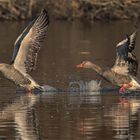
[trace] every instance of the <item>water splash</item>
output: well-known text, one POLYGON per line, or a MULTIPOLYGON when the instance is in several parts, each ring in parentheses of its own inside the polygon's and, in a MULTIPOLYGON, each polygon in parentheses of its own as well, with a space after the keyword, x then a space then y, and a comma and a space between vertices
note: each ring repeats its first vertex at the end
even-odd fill
MULTIPOLYGON (((101 89, 101 81, 98 82, 97 80, 85 81, 83 81, 79 80, 81 81, 76 81, 70 82, 68 87, 67 89, 63 89, 55 88, 51 86, 47 85, 41 86, 40 88, 36 88, 32 90, 33 93, 37 93, 48 92, 93 92, 100 91, 101 89)), ((16 91, 16 92, 20 93, 21 92, 26 92, 26 89, 25 89, 18 87, 16 91)))
POLYGON ((91 92, 100 91, 101 89, 101 81, 98 82, 97 80, 92 80, 90 81, 74 81, 69 83, 69 90, 68 88, 69 91, 78 92, 76 91, 83 92, 91 92))
MULTIPOLYGON (((74 81, 70 82, 68 88, 65 90, 61 89, 57 89, 48 85, 45 85, 41 87, 41 91, 39 92, 93 92, 100 91, 101 89, 101 81, 98 82, 97 80, 85 81, 79 80, 81 81, 74 81)), ((38 90, 37 88, 35 92, 38 92, 38 90)))
POLYGON ((59 90, 53 87, 48 85, 43 85, 45 86, 41 86, 41 90, 45 92, 57 92, 59 90))

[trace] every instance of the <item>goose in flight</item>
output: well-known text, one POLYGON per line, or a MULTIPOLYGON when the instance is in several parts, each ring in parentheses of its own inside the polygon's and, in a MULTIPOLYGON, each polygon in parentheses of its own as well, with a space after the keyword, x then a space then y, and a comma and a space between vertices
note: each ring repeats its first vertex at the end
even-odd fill
POLYGON ((137 32, 137 28, 134 33, 129 36, 127 34, 126 39, 117 44, 116 49, 116 59, 115 63, 112 68, 108 69, 109 70, 104 70, 100 67, 93 63, 89 61, 83 61, 81 64, 77 65, 77 68, 90 68, 92 69, 105 79, 110 82, 114 85, 121 87, 119 91, 119 92, 123 92, 128 89, 129 90, 135 90, 140 89, 140 83, 136 77, 138 68, 138 62, 135 55, 133 53, 134 48, 135 50, 135 45, 137 32))
POLYGON ((45 9, 41 11, 40 15, 27 26, 22 33, 17 39, 15 43, 15 45, 12 57, 10 64, 1 63, 0 66, 0 70, 3 75, 8 79, 12 81, 17 85, 21 87, 25 88, 29 91, 30 91, 35 88, 41 88, 41 87, 28 73, 35 69, 37 58, 38 53, 41 47, 42 43, 46 36, 49 22, 49 17, 47 12, 45 9))

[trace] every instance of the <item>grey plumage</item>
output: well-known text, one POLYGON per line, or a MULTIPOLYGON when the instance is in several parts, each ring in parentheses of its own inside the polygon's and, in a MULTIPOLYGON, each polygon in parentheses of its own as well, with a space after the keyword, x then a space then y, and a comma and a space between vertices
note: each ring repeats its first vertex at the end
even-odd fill
MULTIPOLYGON (((110 82, 116 85, 121 86, 123 84, 128 83, 132 81, 132 76, 134 80, 135 75, 136 76, 138 68, 138 59, 137 61, 135 54, 134 56, 133 51, 135 48, 136 39, 137 33, 137 28, 129 37, 127 34, 127 38, 117 44, 116 49, 116 60, 114 66, 110 69, 106 71, 104 71, 103 76, 107 78, 105 79, 109 79, 110 82)), ((136 78, 135 79, 136 81, 136 78)))
POLYGON ((15 81, 13 82, 17 85, 24 85, 22 86, 26 85, 30 85, 31 83, 32 82, 17 70, 15 69, 13 65, 5 64, 3 64, 3 65, 0 70, 1 70, 1 71, 5 77, 12 81, 15 81))
POLYGON ((117 73, 121 73, 123 75, 130 75, 128 74, 135 76, 137 75, 138 65, 138 60, 137 60, 135 55, 133 53, 134 48, 135 50, 135 45, 137 32, 137 28, 136 31, 134 33, 129 36, 127 34, 127 38, 122 41, 121 42, 117 44, 116 49, 116 60, 115 64, 112 68, 112 70, 116 72, 117 73))
POLYGON ((111 70, 108 70, 103 72, 103 77, 108 81, 115 85, 120 86, 124 84, 124 83, 128 83, 131 82, 131 77, 127 75, 122 75, 115 72, 111 70))
POLYGON ((43 10, 38 18, 29 25, 23 32, 19 37, 15 43, 15 46, 14 53, 17 48, 19 48, 17 53, 15 53, 17 55, 13 57, 12 61, 15 67, 19 67, 21 71, 21 68, 23 72, 29 72, 35 69, 37 59, 37 55, 40 49, 42 43, 47 34, 46 34, 47 32, 49 21, 47 12, 44 10, 43 10))
POLYGON ((137 32, 137 28, 136 30, 133 34, 129 36, 125 39, 119 43, 117 44, 116 49, 116 59, 115 63, 111 69, 105 70, 104 70, 100 67, 89 61, 83 61, 81 64, 77 65, 77 68, 90 68, 97 72, 100 75, 105 79, 115 85, 120 86, 124 86, 128 85, 128 87, 126 88, 133 89, 140 89, 140 83, 135 76, 136 76, 138 68, 138 62, 135 55, 133 53, 134 48, 135 50, 135 45, 137 32))
POLYGON ((28 73, 29 72, 35 69, 37 58, 38 53, 45 38, 47 34, 47 31, 49 22, 49 18, 48 14, 46 10, 42 10, 42 11, 38 17, 38 18, 32 21, 25 29, 20 36, 16 40, 14 49, 13 54, 10 65, 1 63, 0 66, 0 70, 5 77, 12 81, 17 85, 31 89, 36 87, 40 87, 33 79, 28 73))

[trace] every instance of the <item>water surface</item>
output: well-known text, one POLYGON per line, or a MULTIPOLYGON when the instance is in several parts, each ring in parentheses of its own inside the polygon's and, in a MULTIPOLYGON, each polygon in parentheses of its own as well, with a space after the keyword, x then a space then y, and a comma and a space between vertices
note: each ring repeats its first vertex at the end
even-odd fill
MULTIPOLYGON (((139 121, 140 122, 139 112, 140 104, 140 100, 139 96, 128 96, 122 97, 116 92, 98 93, 100 92, 92 93, 44 93, 40 95, 32 94, 20 94, 15 91, 16 87, 12 83, 5 79, 1 78, 0 83, 0 139, 9 140, 21 139, 26 140, 83 140, 129 140, 127 139, 136 140, 140 139, 139 133, 140 129, 139 121)), ((30 73, 39 84, 43 85, 47 84, 55 87, 64 88, 68 87, 69 82, 77 80, 84 80, 88 81, 93 80, 102 80, 96 73, 91 70, 78 70, 74 66, 84 60, 90 60, 104 68, 112 66, 115 59, 115 45, 124 38, 126 34, 131 34, 134 29, 133 23, 129 22, 111 22, 107 23, 97 22, 93 24, 82 22, 51 21, 47 38, 39 54, 36 72, 30 73)), ((20 33, 27 24, 23 22, 0 22, 0 62, 10 62, 14 42, 20 33)), ((139 60, 140 54, 139 56, 140 49, 139 45, 140 43, 139 34, 137 40, 136 54, 139 60)), ((102 87, 111 86, 110 84, 103 80, 102 81, 102 87)))

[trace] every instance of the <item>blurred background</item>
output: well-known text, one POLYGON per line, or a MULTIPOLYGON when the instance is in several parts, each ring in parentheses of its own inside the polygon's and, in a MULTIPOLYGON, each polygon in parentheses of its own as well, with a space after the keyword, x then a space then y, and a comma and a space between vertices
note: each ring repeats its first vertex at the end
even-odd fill
POLYGON ((51 16, 52 17, 58 19, 64 19, 68 20, 79 19, 87 19, 92 21, 95 20, 101 20, 114 19, 112 20, 121 19, 139 19, 140 17, 140 1, 138 0, 0 0, 0 18, 3 19, 13 20, 14 19, 18 20, 21 19, 26 19, 32 17, 32 16, 37 14, 42 8, 47 8, 51 16))

